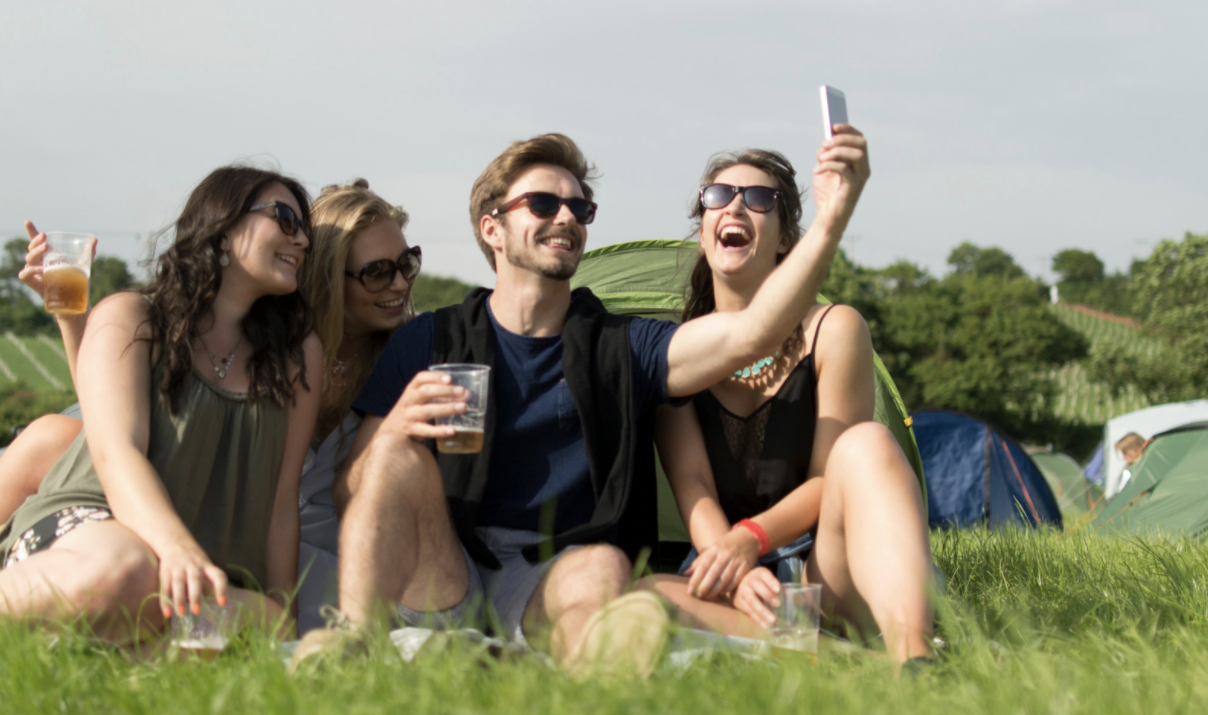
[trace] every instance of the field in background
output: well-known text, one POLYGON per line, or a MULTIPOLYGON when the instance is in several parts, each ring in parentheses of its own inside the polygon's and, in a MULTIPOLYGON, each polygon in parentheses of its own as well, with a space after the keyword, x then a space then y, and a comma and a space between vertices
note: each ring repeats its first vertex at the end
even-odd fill
POLYGON ((58 390, 71 390, 71 377, 61 341, 58 337, 40 336, 36 337, 20 336, 8 332, 0 335, 0 387, 19 381, 35 391, 58 390))
MULTIPOLYGON (((1106 386, 1089 380, 1086 369, 1081 363, 1072 363, 1054 372, 1058 391, 1054 411, 1058 418, 1086 424, 1102 424, 1115 417, 1150 406, 1149 401, 1132 386, 1115 398, 1106 386)), ((1098 345, 1113 344, 1150 356, 1163 348, 1162 341, 1145 335, 1140 329, 1081 312, 1063 304, 1057 304, 1051 308, 1060 320, 1090 339, 1092 352, 1098 345)))

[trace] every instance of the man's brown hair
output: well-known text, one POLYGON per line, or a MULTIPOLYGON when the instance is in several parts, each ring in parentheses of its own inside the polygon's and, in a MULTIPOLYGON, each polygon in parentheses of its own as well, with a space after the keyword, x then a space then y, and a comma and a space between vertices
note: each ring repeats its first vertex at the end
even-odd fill
POLYGON ((538 136, 528 140, 514 142, 501 154, 491 162, 474 183, 470 199, 470 216, 477 242, 494 271, 496 267, 493 249, 484 241, 481 231, 481 218, 501 204, 512 184, 531 167, 544 164, 560 167, 570 172, 578 181, 585 199, 592 201, 594 191, 587 182, 595 178, 595 167, 588 164, 584 156, 573 140, 562 134, 552 133, 538 136))

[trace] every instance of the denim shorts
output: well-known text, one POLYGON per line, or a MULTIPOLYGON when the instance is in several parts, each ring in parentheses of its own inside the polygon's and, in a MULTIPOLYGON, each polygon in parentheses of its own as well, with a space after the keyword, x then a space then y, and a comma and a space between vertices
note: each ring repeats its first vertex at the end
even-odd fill
MULTIPOLYGON (((767 553, 758 560, 758 565, 766 567, 775 574, 780 582, 787 583, 798 581, 804 572, 805 564, 814 543, 814 532, 807 532, 793 542, 767 553)), ((683 562, 678 572, 682 577, 699 555, 694 546, 683 562)))

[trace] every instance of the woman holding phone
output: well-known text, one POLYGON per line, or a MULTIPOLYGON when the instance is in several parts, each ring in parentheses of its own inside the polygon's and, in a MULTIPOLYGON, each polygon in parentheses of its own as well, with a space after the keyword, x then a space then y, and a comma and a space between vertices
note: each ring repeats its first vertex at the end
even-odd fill
MULTIPOLYGON (((888 429, 872 421, 874 399, 873 352, 867 328, 859 314, 847 306, 815 306, 778 350, 697 396, 684 408, 661 407, 657 424, 658 448, 694 546, 678 577, 655 577, 656 588, 699 624, 736 635, 753 635, 773 623, 781 582, 798 579, 823 585, 824 612, 866 631, 881 630, 890 653, 900 661, 930 654, 932 568, 925 514, 917 478, 888 429)), ((790 162, 775 151, 750 150, 714 156, 707 166, 693 213, 702 251, 691 277, 683 320, 744 307, 801 235, 801 201, 790 162)), ((865 138, 852 127, 840 124, 818 153, 813 182, 818 220, 847 225, 868 171, 865 138)))
MULTIPOLYGON (((410 290, 421 269, 422 252, 418 246, 409 246, 402 232, 410 217, 401 206, 393 206, 369 189, 368 181, 360 178, 349 184, 326 186, 311 206, 311 253, 299 272, 299 291, 315 313, 315 331, 324 345, 322 402, 299 485, 300 533, 297 602, 299 634, 321 625, 320 606, 334 601, 334 581, 338 556, 338 522, 332 491, 335 470, 342 464, 360 421, 349 406, 390 335, 415 314, 410 290)), ((80 421, 59 415, 47 415, 31 424, 0 462, 3 501, 15 503, 0 519, 6 519, 21 501, 36 492, 42 477, 80 430, 80 421)), ((38 291, 44 238, 28 223, 32 241, 21 278, 38 291)), ((78 346, 84 323, 59 321, 66 347, 78 346)), ((67 350, 74 365, 75 353, 67 350)))
POLYGON ((320 404, 322 349, 312 330, 311 310, 297 293, 298 271, 307 256, 309 215, 307 193, 294 179, 247 166, 215 169, 192 193, 175 225, 174 244, 158 259, 155 279, 142 291, 118 293, 95 306, 84 333, 75 378, 86 430, 80 434, 0 532, 0 613, 16 618, 85 619, 100 637, 119 642, 139 638, 139 628, 158 631, 170 613, 200 612, 204 597, 238 605, 251 619, 266 625, 277 622, 297 576, 298 478, 320 404))

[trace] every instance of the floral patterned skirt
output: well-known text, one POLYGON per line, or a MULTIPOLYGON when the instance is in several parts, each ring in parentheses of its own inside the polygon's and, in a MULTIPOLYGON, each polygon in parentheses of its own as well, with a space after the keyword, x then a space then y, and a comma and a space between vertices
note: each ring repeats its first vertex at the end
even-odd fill
POLYGON ((30 556, 51 546, 53 542, 72 530, 89 523, 110 520, 114 518, 109 509, 87 506, 78 506, 64 509, 42 519, 19 536, 5 557, 3 569, 26 559, 30 556))

